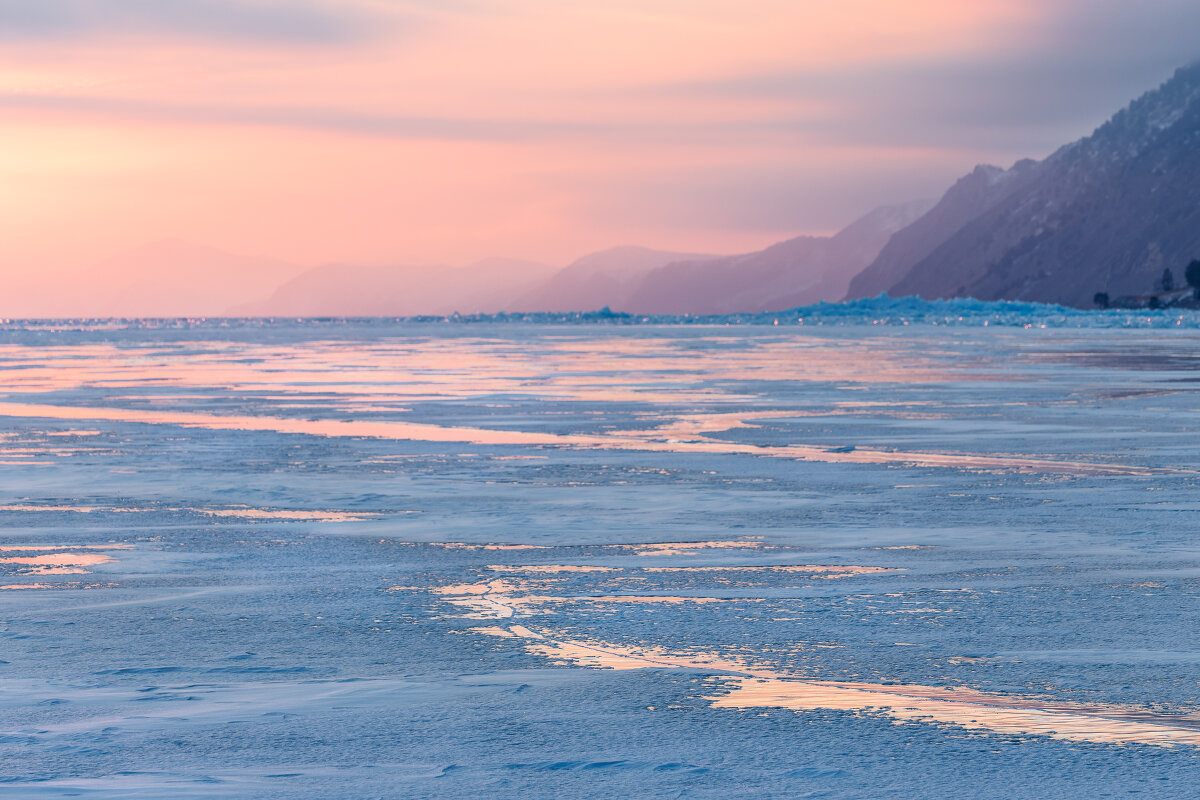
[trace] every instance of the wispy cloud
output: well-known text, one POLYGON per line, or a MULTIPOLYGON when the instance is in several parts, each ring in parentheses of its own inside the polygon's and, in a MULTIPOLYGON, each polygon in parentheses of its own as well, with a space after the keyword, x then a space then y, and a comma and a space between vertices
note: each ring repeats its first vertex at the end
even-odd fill
POLYGON ((284 106, 262 105, 248 106, 192 105, 114 97, 10 92, 0 94, 0 109, 44 111, 110 118, 127 121, 196 125, 243 125, 287 128, 393 139, 432 139, 442 141, 476 141, 501 142, 576 139, 630 131, 630 126, 597 124, 575 121, 547 121, 428 116, 381 113, 317 106, 284 106))
POLYGON ((0 203, 14 233, 0 243, 0 272, 31 257, 65 263, 79 254, 170 233, 289 259, 467 260, 502 251, 558 262, 619 240, 692 250, 747 250, 796 232, 837 229, 877 204, 937 194, 975 164, 1049 155, 1199 55, 1200 5, 1191 0, 848 0, 836 3, 787 0, 617 0, 573 3, 560 0, 0 0, 0 110, 8 145, 0 155, 0 203))
POLYGON ((963 52, 883 60, 864 59, 854 64, 762 72, 656 87, 659 96, 715 100, 761 101, 772 105, 806 139, 840 140, 847 143, 1012 149, 1024 147, 1035 158, 1083 134, 1141 93, 1169 77, 1176 68, 1200 58, 1200 45, 1193 33, 1200 28, 1200 6, 1192 0, 1150 0, 1135 7, 1118 0, 1059 0, 1046 6, 1047 17, 1037 37, 1024 43, 990 53, 963 52), (814 107, 826 109, 818 115, 805 110, 814 107))
POLYGON ((388 139, 516 143, 603 141, 610 143, 713 146, 733 143, 742 146, 753 139, 787 141, 804 127, 804 121, 786 117, 769 117, 714 121, 647 120, 639 122, 593 120, 568 117, 516 117, 410 115, 325 106, 295 106, 260 104, 250 106, 187 104, 94 95, 74 95, 28 92, 0 92, 0 109, 38 111, 112 119, 119 122, 276 127, 388 139))
POLYGON ((804 232, 825 233, 835 231, 874 206, 922 197, 937 197, 961 172, 962 155, 937 152, 877 153, 863 152, 850 157, 819 162, 781 160, 777 163, 720 167, 647 167, 634 176, 591 174, 547 175, 546 182, 564 192, 574 189, 578 214, 622 230, 636 229, 637 224, 683 231, 718 229, 761 234, 760 243, 804 232))
POLYGON ((0 40, 35 40, 75 38, 99 35, 166 35, 190 38, 299 44, 320 44, 352 41, 368 36, 391 17, 378 6, 368 6, 349 0, 141 0, 0 0, 0 40))

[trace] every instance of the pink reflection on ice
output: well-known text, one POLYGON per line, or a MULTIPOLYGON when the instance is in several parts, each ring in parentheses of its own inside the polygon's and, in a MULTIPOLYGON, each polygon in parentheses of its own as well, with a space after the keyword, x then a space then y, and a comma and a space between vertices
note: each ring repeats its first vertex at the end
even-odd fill
POLYGON ((18 552, 27 551, 41 552, 63 550, 118 550, 133 549, 134 545, 124 544, 106 544, 102 545, 12 545, 0 546, 0 552, 18 552))
POLYGON ((521 566, 499 565, 488 565, 487 568, 493 571, 504 572, 514 572, 536 574, 581 573, 611 572, 618 571, 618 568, 598 566, 566 565, 535 565, 521 566))
MULTIPOLYGON (((528 650, 560 662, 607 669, 679 669, 705 671, 716 676, 724 691, 706 698, 716 708, 782 708, 796 711, 826 709, 883 714, 899 722, 941 724, 1011 735, 1041 735, 1067 740, 1102 743, 1200 746, 1200 713, 1167 714, 1116 704, 1087 704, 975 690, 969 688, 827 680, 791 674, 774 667, 755 664, 744 657, 714 653, 678 653, 659 647, 622 645, 568 637, 548 629, 513 625, 474 628, 480 634, 523 640, 528 650)), ((439 587, 432 591, 465 610, 465 617, 480 619, 506 619, 540 613, 547 604, 587 602, 608 603, 704 604, 722 602, 721 598, 651 595, 550 596, 523 594, 549 585, 547 578, 537 582, 498 579, 439 587)))
POLYGON ((432 542, 428 545, 448 549, 485 550, 495 550, 500 551, 515 550, 525 550, 548 549, 547 547, 543 546, 523 544, 512 544, 492 543, 480 544, 449 542, 432 542))
POLYGON ((1200 714, 1162 714, 1126 706, 1060 702, 983 692, 961 687, 945 688, 914 685, 886 685, 854 682, 810 681, 778 678, 737 676, 727 679, 728 694, 709 698, 715 708, 755 708, 774 707, 798 710, 825 709, 878 711, 899 721, 947 724, 970 729, 1017 735, 1042 735, 1064 740, 1119 744, 1136 743, 1166 746, 1181 745, 1200 746, 1200 714))
POLYGON ((729 572, 766 572, 799 573, 807 574, 819 579, 835 579, 867 574, 889 573, 903 571, 903 569, 872 566, 838 565, 757 565, 755 566, 707 566, 685 567, 647 567, 642 571, 654 573, 680 573, 729 572))
POLYGON ((731 550, 757 549, 763 546, 760 537, 748 537, 743 539, 729 540, 717 540, 686 542, 669 542, 623 545, 611 545, 611 547, 632 550, 634 555, 650 557, 672 555, 692 555, 710 550, 731 550))
POLYGON ((285 345, 215 342, 202 343, 206 352, 186 352, 170 347, 121 348, 103 344, 39 347, 36 354, 19 345, 0 345, 0 366, 10 392, 47 392, 89 386, 103 388, 158 385, 182 391, 213 387, 296 397, 313 392, 335 393, 333 400, 394 402, 404 398, 465 397, 488 393, 525 393, 541 397, 601 401, 679 401, 733 397, 728 391, 691 389, 698 380, 722 381, 763 379, 793 381, 914 383, 949 379, 990 379, 980 373, 949 369, 912 352, 884 352, 871 341, 833 343, 816 338, 797 335, 783 341, 749 342, 743 337, 716 337, 686 341, 609 337, 594 339, 541 340, 532 348, 528 342, 480 339, 396 340, 380 343, 346 342, 302 342, 285 345), (713 348, 693 349, 696 341, 739 344, 737 349, 713 348))
POLYGON ((113 557, 101 554, 73 553, 57 553, 37 556, 17 556, 0 558, 0 563, 11 563, 52 567, 75 566, 89 566, 115 561, 113 557))
MULTIPOLYGON (((271 410, 296 409, 312 405, 353 415, 372 408, 397 413, 413 401, 506 394, 549 400, 707 405, 757 399, 734 393, 737 381, 820 382, 845 386, 999 380, 1005 377, 980 370, 977 365, 941 362, 921 354, 913 342, 899 343, 893 339, 836 341, 800 334, 763 341, 740 335, 681 340, 631 337, 541 338, 537 342, 483 339, 394 339, 376 342, 315 341, 285 344, 205 342, 203 352, 167 346, 124 348, 101 344, 30 348, 0 344, 0 365, 10 400, 45 391, 82 388, 159 387, 170 390, 162 397, 129 397, 148 406, 135 409, 85 409, 7 402, 0 415, 175 425, 219 429, 436 442, 744 455, 851 464, 896 464, 990 471, 1015 471, 1072 475, 1153 474, 1148 468, 1011 454, 978 455, 960 452, 918 452, 872 447, 831 447, 798 443, 762 446, 723 440, 720 435, 766 420, 851 412, 905 416, 914 412, 877 401, 837 402, 822 410, 765 410, 731 413, 717 408, 662 421, 657 429, 559 435, 536 430, 517 431, 375 419, 309 420, 269 413, 259 416, 159 410, 155 402, 213 398, 199 390, 235 391, 271 410)), ((0 448, 0 460, 23 463, 0 448)), ((19 454, 32 459, 45 450, 19 454)))
POLYGON ((77 575, 90 573, 89 567, 114 562, 115 557, 99 551, 117 551, 133 549, 131 544, 104 544, 100 545, 8 545, 0 546, 0 552, 23 554, 0 557, 0 567, 7 567, 19 574, 42 575, 77 575))
POLYGON ((970 469, 1081 475, 1144 475, 1175 471, 1132 466, 1037 458, 1013 455, 988 456, 959 453, 934 453, 848 448, 829 448, 798 444, 763 446, 723 441, 702 436, 694 431, 719 432, 749 425, 744 419, 758 417, 786 417, 786 413, 692 415, 665 430, 683 438, 665 437, 660 430, 619 432, 599 434, 561 434, 442 426, 428 423, 366 420, 326 420, 244 415, 226 415, 164 410, 96 408, 19 403, 0 403, 0 416, 162 424, 221 430, 259 431, 332 437, 373 438, 412 441, 624 450, 681 453, 740 454, 832 463, 902 464, 970 469))
POLYGON ((636 648, 599 642, 564 639, 548 631, 537 632, 519 624, 508 627, 509 634, 527 641, 527 648, 554 660, 593 667, 623 670, 654 668, 701 670, 718 674, 725 693, 707 697, 714 708, 782 708, 800 711, 822 709, 881 713, 900 722, 946 724, 968 729, 1015 735, 1041 735, 1065 740, 1118 744, 1136 743, 1164 746, 1186 745, 1200 747, 1200 714, 1164 714, 1127 706, 1075 703, 979 691, 967 688, 820 680, 790 675, 717 654, 678 654, 655 648, 636 648))
POLYGON ((567 597, 561 598, 565 602, 623 603, 679 605, 677 604, 702 604, 732 602, 761 602, 761 598, 721 598, 701 596, 643 595, 600 595, 596 596, 567 597))
MULTIPOLYGON (((322 510, 269 509, 240 506, 223 508, 185 507, 90 506, 57 504, 51 505, 24 504, 0 505, 0 511, 25 512, 62 512, 88 514, 95 513, 113 513, 126 514, 160 512, 187 512, 209 517, 277 521, 331 522, 361 521, 381 516, 373 512, 354 512, 322 510)), ((396 511, 390 513, 417 513, 405 511, 396 511)))

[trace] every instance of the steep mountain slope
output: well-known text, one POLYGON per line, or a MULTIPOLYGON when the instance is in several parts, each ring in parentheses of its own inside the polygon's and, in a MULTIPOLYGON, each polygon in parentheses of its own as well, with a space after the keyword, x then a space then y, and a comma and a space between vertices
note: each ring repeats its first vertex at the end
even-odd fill
POLYGON ((620 308, 635 313, 724 313, 780 310, 823 300, 838 300, 845 294, 849 279, 876 256, 892 234, 913 222, 933 206, 931 199, 878 208, 831 237, 803 236, 775 244, 759 252, 704 260, 677 261, 650 272, 620 308))
POLYGON ((702 262, 719 256, 678 253, 633 246, 619 246, 587 255, 580 258, 557 273, 542 285, 518 298, 510 310, 519 311, 559 311, 592 310, 606 306, 617 309, 626 309, 631 294, 648 273, 669 263, 682 260, 702 262))
POLYGON ((1087 307, 1098 290, 1116 295, 1150 291, 1166 266, 1180 273, 1189 261, 1200 256, 1200 62, 1181 69, 1161 87, 1142 96, 1086 138, 1066 146, 1029 170, 1016 189, 960 228, 918 261, 888 289, 891 295, 913 294, 928 298, 970 296, 985 299, 1031 300, 1087 307))
POLYGON ((934 207, 907 227, 896 232, 869 266, 851 279, 845 300, 872 297, 890 289, 910 272, 914 266, 967 224, 1024 187, 1037 172, 1037 162, 1023 159, 1008 170, 989 165, 981 165, 950 188, 934 207))
POLYGON ((413 267, 399 266, 325 265, 311 269, 280 286, 264 301, 233 307, 227 313, 239 316, 397 316, 460 313, 491 313, 509 308, 513 299, 546 279, 556 270, 552 267, 534 262, 491 258, 457 269, 438 266, 413 267))

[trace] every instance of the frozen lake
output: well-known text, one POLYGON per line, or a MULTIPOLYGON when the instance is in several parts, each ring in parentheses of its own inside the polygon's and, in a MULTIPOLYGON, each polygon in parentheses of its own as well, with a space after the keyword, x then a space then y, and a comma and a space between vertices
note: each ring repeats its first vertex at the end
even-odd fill
POLYGON ((142 326, 9 324, 0 331, 0 789, 4 797, 507 798, 1066 798, 1200 795, 1200 523, 1200 329, 1166 322, 1156 328, 935 325, 663 325, 350 322, 142 326))

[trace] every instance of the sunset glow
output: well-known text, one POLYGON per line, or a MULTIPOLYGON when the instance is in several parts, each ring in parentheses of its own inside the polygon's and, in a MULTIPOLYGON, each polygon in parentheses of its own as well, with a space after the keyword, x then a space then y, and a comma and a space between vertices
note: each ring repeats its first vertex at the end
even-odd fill
POLYGON ((1200 319, 1200 3, 1190 0, 175 0, 0 0, 0 559, 3 797, 524 800, 686 797, 692 800, 1098 798, 1146 791, 1174 799, 1200 783, 1200 653, 1197 642, 1200 319))
POLYGON ((0 108, 5 146, 0 152, 0 267, 8 289, 2 315, 76 313, 124 268, 119 255, 160 239, 177 239, 307 267, 326 262, 459 264, 493 255, 563 264, 589 251, 627 243, 694 252, 740 252, 801 233, 834 231, 877 205, 936 195, 973 164, 1043 156, 1058 143, 1087 132, 1132 93, 1162 79, 1191 55, 1180 17, 1198 13, 1181 3, 1158 0, 1132 13, 1064 0, 1051 3, 876 0, 736 3, 725 0, 565 4, 531 0, 501 2, 192 0, 170 3, 0 3, 0 108), (1121 26, 1133 34, 1160 37, 1155 56, 1106 48, 1107 70, 1087 75, 1096 39, 1121 26), (1030 61, 1050 65, 1047 82, 1016 97, 1030 61), (63 272, 77 273, 66 290, 49 285, 63 272), (1023 112, 996 123, 1016 103, 1023 112))

